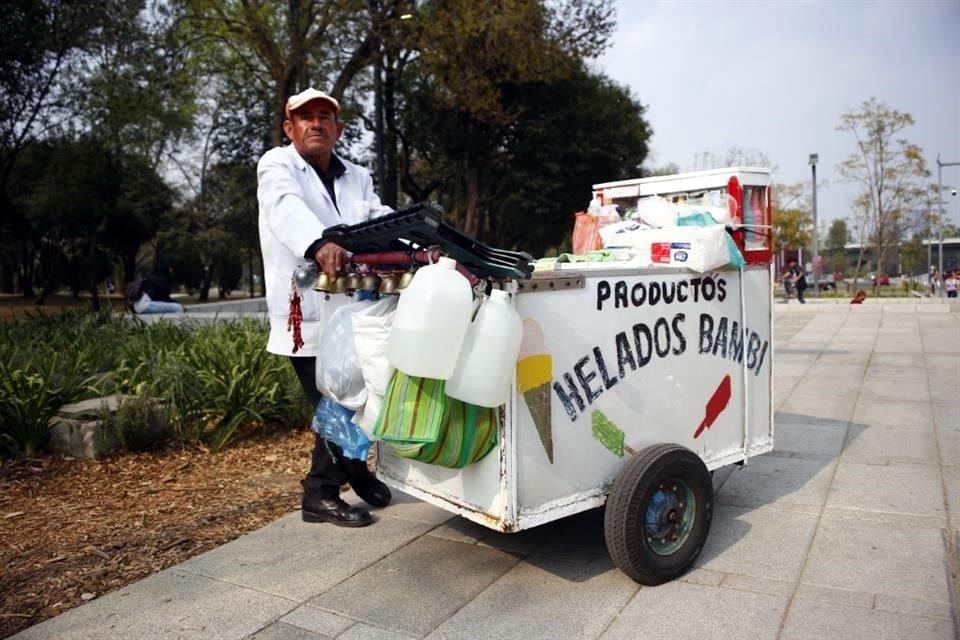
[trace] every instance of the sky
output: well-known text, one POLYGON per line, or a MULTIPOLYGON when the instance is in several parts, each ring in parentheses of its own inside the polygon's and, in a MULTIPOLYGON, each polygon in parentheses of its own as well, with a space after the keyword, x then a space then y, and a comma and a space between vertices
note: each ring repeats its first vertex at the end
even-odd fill
MULTIPOLYGON (((856 149, 852 133, 835 131, 842 115, 873 97, 897 110, 911 114, 916 122, 901 133, 923 149, 935 185, 937 178, 936 154, 940 153, 942 162, 960 162, 960 0, 840 0, 808 2, 775 0, 729 2, 718 0, 615 0, 618 25, 611 45, 593 66, 630 90, 648 108, 646 115, 654 131, 648 165, 660 167, 674 162, 683 171, 702 167, 704 151, 718 156, 732 146, 763 152, 776 167, 774 181, 787 184, 811 180, 810 153, 818 153, 817 188, 819 228, 824 229, 835 218, 851 218, 849 205, 858 188, 842 181, 835 167, 856 149)), ((954 224, 960 224, 960 199, 945 191, 945 213, 954 224)), ((942 168, 943 184, 960 187, 960 165, 942 168)))

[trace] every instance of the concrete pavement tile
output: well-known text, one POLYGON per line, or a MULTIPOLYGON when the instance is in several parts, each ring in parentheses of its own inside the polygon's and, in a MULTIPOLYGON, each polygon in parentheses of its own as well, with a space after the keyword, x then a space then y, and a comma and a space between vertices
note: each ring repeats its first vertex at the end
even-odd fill
POLYGON ((844 381, 849 380, 858 383, 863 379, 867 368, 863 365, 855 364, 826 364, 818 362, 808 369, 806 376, 810 378, 825 379, 839 381, 844 381))
POLYGON ((790 362, 782 363, 776 362, 775 371, 774 369, 775 382, 777 382, 783 377, 797 378, 805 376, 810 368, 810 363, 794 363, 790 362))
POLYGON ((904 598, 878 594, 875 605, 875 609, 920 616, 940 618, 952 620, 952 611, 950 605, 943 603, 937 603, 909 598, 904 598))
POLYGON ((932 428, 926 430, 892 427, 870 426, 854 423, 850 427, 841 460, 845 462, 860 462, 879 465, 904 463, 927 464, 938 464, 937 442, 932 428))
POLYGON ((175 567, 154 575, 34 626, 15 636, 16 640, 166 640, 173 638, 185 640, 236 640, 254 633, 297 605, 292 601, 268 594, 200 576, 175 567))
POLYGON ((805 457, 834 458, 840 456, 846 436, 847 428, 847 423, 798 423, 782 422, 775 419, 774 454, 789 454, 799 457, 805 457))
POLYGON ((918 338, 905 338, 900 336, 885 340, 879 336, 876 344, 873 350, 874 354, 893 353, 918 353, 923 351, 924 346, 922 341, 918 338))
POLYGON ((310 605, 302 605, 281 618, 279 622, 297 627, 324 636, 335 637, 356 624, 355 620, 328 612, 310 605))
POLYGON ((315 633, 304 629, 278 622, 274 622, 248 638, 251 640, 332 640, 332 636, 327 636, 315 633))
POLYGON ((946 388, 931 388, 929 390, 931 401, 937 403, 951 404, 960 405, 960 391, 956 387, 946 388))
POLYGON ((740 468, 731 477, 716 497, 718 503, 746 507, 785 505, 790 504, 816 507, 815 512, 819 511, 827 496, 835 464, 833 460, 819 459, 789 458, 769 455, 752 458, 746 466, 740 468))
POLYGON ((798 395, 826 398, 856 397, 862 383, 861 379, 834 377, 827 375, 816 377, 810 374, 795 385, 793 392, 798 395))
POLYGON ((355 529, 342 528, 327 524, 303 523, 298 512, 290 514, 266 527, 192 559, 179 566, 186 570, 231 583, 303 602, 323 592, 425 533, 431 528, 428 524, 381 517, 371 526, 355 529))
POLYGON ((710 586, 715 587, 720 585, 726 574, 719 572, 695 568, 688 571, 677 579, 687 582, 704 586, 710 586))
POLYGON ((597 554, 607 554, 604 536, 604 511, 600 509, 592 509, 561 520, 562 527, 553 534, 543 539, 547 545, 574 549, 597 554))
POLYGON ((427 535, 468 544, 474 544, 478 542, 490 533, 490 529, 479 524, 462 518, 453 518, 444 524, 431 530, 427 535))
POLYGON ((947 501, 950 517, 949 525, 952 530, 960 530, 960 466, 944 466, 942 469, 944 484, 946 488, 947 501))
POLYGON ((828 507, 850 510, 852 516, 858 511, 869 511, 944 519, 943 494, 938 467, 926 465, 899 465, 882 466, 840 461, 826 503, 828 507))
POLYGON ((839 517, 828 514, 823 516, 807 560, 801 579, 802 584, 930 601, 934 603, 947 604, 950 598, 946 576, 944 548, 940 529, 909 526, 900 526, 839 517))
POLYGON ((337 640, 415 640, 416 636, 412 636, 384 629, 361 623, 359 623, 337 638, 337 640))
POLYGON ((801 584, 797 588, 794 598, 803 599, 869 609, 873 607, 876 597, 874 593, 846 590, 806 584, 801 584))
POLYGON ((860 398, 855 407, 852 422, 867 426, 885 426, 927 430, 933 425, 933 415, 929 401, 925 397, 920 400, 876 398, 860 398))
POLYGON ((550 544, 545 544, 534 551, 530 556, 530 561, 538 561, 542 559, 555 559, 574 564, 588 564, 599 554, 594 551, 589 551, 550 544))
POLYGON ((870 362, 871 365, 875 365, 889 367, 895 367, 901 369, 923 369, 925 365, 923 353, 875 353, 870 362))
POLYGON ((935 431, 939 448, 940 462, 946 466, 951 466, 960 465, 960 426, 949 428, 937 428, 935 431))
MULTIPOLYGON (((378 515, 436 526, 445 523, 455 516, 449 512, 397 490, 392 490, 393 497, 389 506, 385 508, 375 510, 374 514, 378 515)), ((352 501, 349 497, 354 493, 350 492, 343 497, 349 502, 360 503, 359 497, 352 501)))
POLYGON ((905 382, 924 384, 927 382, 927 377, 926 370, 922 368, 908 369, 896 367, 876 365, 873 359, 865 371, 864 382, 882 382, 886 381, 905 382))
POLYGON ((871 356, 871 351, 869 347, 857 351, 854 347, 847 346, 840 348, 831 345, 831 349, 823 352, 818 359, 818 363, 823 364, 850 364, 866 366, 871 356))
POLYGON ((787 399, 795 388, 796 384, 800 381, 799 377, 794 378, 786 377, 782 377, 778 375, 773 384, 773 406, 776 408, 780 407, 787 399))
POLYGON ((311 601, 316 606, 384 628, 416 636, 425 635, 462 607, 518 562, 515 556, 491 548, 464 544, 425 535, 311 601))
POLYGON ((851 418, 856 401, 856 395, 852 393, 840 396, 817 394, 801 394, 794 392, 783 404, 778 411, 803 415, 808 415, 816 418, 825 419, 847 421, 851 418))
POLYGON ((703 586, 675 581, 658 587, 641 589, 601 637, 604 640, 635 640, 639 638, 668 638, 672 640, 702 640, 706 638, 735 638, 739 640, 776 640, 787 602, 786 598, 759 593, 703 586))
POLYGON ((795 582, 776 580, 747 575, 729 573, 724 576, 721 586, 725 588, 762 593, 778 596, 789 597, 795 589, 795 582))
POLYGON ((939 402, 932 402, 932 411, 935 424, 939 428, 960 428, 960 404, 939 402))
POLYGON ((824 427, 829 426, 845 429, 849 423, 847 419, 839 420, 818 417, 803 413, 799 414, 784 410, 775 411, 774 420, 776 424, 782 423, 793 424, 816 424, 824 427))
POLYGON ((781 640, 896 640, 950 640, 954 638, 952 622, 946 620, 905 615, 809 600, 794 600, 788 613, 781 640))
POLYGON ((750 509, 717 505, 714 510, 713 522, 705 546, 694 566, 700 568, 723 573, 746 574, 783 581, 795 581, 799 577, 807 547, 813 537, 817 522, 817 515, 794 513, 782 510, 764 508, 750 509))
POLYGON ((926 381, 910 380, 883 380, 874 378, 869 380, 865 380, 860 388, 860 399, 872 399, 876 398, 897 400, 902 399, 921 401, 929 397, 930 391, 926 381))
POLYGON ((536 562, 532 560, 517 565, 430 634, 428 640, 530 638, 596 638, 640 587, 611 565, 604 570, 545 558, 536 562))
POLYGON ((955 353, 942 353, 935 347, 943 340, 937 337, 934 341, 933 348, 927 348, 925 352, 925 359, 928 370, 932 370, 941 371, 945 374, 955 374, 960 372, 960 360, 955 353))

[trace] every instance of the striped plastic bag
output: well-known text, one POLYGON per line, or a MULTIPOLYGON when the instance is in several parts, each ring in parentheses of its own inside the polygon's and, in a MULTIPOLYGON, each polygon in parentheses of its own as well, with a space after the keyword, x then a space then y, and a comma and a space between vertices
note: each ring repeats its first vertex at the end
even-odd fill
POLYGON ((400 457, 451 468, 461 468, 478 461, 488 454, 496 445, 499 422, 498 410, 469 404, 443 394, 442 381, 410 377, 397 370, 392 380, 374 433, 400 457), (430 440, 427 435, 435 432, 437 436, 430 440), (439 395, 436 395, 436 385, 430 383, 439 383, 439 395), (439 424, 435 423, 439 413, 439 424))

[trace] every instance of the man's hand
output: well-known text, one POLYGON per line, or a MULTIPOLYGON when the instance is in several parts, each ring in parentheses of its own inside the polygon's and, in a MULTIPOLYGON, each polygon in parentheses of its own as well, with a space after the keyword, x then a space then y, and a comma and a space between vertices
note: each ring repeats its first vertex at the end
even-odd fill
POLYGON ((336 244, 329 242, 316 251, 314 258, 321 271, 326 274, 332 283, 336 278, 338 273, 342 271, 346 261, 347 253, 343 248, 336 244))

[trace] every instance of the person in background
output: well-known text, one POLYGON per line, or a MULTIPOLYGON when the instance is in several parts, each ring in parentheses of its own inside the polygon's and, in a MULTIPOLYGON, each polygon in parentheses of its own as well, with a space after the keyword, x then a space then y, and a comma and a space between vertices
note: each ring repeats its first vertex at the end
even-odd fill
POLYGON ((937 267, 932 265, 929 267, 928 280, 929 293, 931 297, 936 295, 939 277, 939 273, 937 267))
POLYGON ((850 304, 862 304, 866 298, 866 293, 862 290, 858 290, 854 297, 851 300, 850 304))
POLYGON ((790 260, 788 264, 788 271, 791 275, 791 281, 794 289, 795 289, 798 302, 805 305, 804 293, 807 287, 806 276, 803 268, 799 266, 795 260, 790 260))
MULTIPOLYGON (((292 274, 308 262, 315 262, 332 281, 344 268, 348 254, 336 243, 320 240, 326 227, 356 224, 393 211, 382 204, 367 170, 337 155, 333 150, 344 129, 338 100, 312 87, 287 99, 282 128, 292 144, 269 149, 258 162, 259 227, 270 328, 266 350, 289 358, 313 411, 321 400, 316 383, 316 360, 319 354, 320 337, 332 309, 323 294, 306 287, 296 292, 300 299, 302 344, 296 344, 287 324, 291 316, 292 274)), ((340 485, 347 481, 364 501, 379 508, 391 502, 391 490, 371 473, 365 461, 346 459, 337 445, 315 434, 310 470, 303 481, 302 520, 309 522, 328 522, 338 526, 359 527, 373 522, 368 510, 348 504, 340 498, 340 485)))
POLYGON ((782 276, 782 281, 783 283, 785 296, 784 301, 786 304, 791 299, 793 291, 793 272, 789 266, 795 262, 791 260, 789 263, 782 276))
POLYGON ((154 270, 142 280, 138 289, 131 298, 133 310, 138 314, 181 314, 185 312, 184 306, 172 300, 171 293, 171 285, 173 278, 173 268, 171 262, 165 258, 158 257, 155 261, 154 270))
POLYGON ((944 282, 944 288, 947 298, 958 298, 958 287, 960 287, 960 270, 955 270, 950 272, 944 282))

